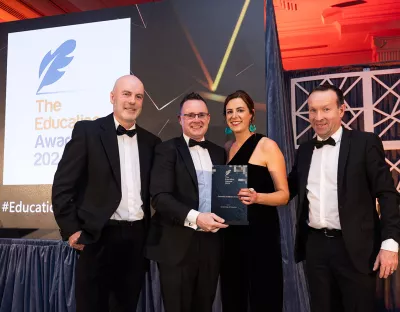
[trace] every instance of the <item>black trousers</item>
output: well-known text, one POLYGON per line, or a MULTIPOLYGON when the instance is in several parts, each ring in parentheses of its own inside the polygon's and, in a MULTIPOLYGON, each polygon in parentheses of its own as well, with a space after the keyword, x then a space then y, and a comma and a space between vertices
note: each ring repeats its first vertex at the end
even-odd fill
POLYGON ((95 244, 86 245, 84 249, 80 254, 76 268, 75 284, 76 312, 106 312, 110 311, 121 312, 135 312, 143 282, 146 267, 143 251, 145 236, 144 220, 134 222, 115 225, 107 225, 103 230, 100 239, 95 244))
POLYGON ((160 275, 161 288, 164 306, 166 312, 211 312, 218 282, 220 259, 221 239, 219 233, 194 232, 192 241, 184 260, 178 265, 171 265, 163 263, 158 264, 160 275))
POLYGON ((311 312, 372 312, 376 311, 375 304, 376 273, 365 274, 358 271, 354 266, 345 247, 343 237, 327 237, 321 232, 311 232, 309 234, 306 249, 306 269, 309 286, 311 301, 311 312))

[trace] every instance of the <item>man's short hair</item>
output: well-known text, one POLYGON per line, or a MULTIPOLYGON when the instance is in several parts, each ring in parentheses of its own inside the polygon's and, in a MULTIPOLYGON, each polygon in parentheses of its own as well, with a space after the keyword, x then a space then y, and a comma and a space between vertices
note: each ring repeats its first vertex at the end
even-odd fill
POLYGON ((180 113, 181 111, 183 106, 186 101, 193 100, 198 100, 203 101, 207 106, 207 104, 203 97, 197 93, 193 92, 190 93, 184 96, 180 103, 180 113))
POLYGON ((327 83, 323 83, 325 84, 320 85, 311 91, 310 95, 315 92, 320 91, 322 91, 321 92, 330 90, 334 92, 336 92, 335 93, 337 97, 337 103, 338 107, 339 107, 344 104, 344 95, 342 91, 342 90, 335 86, 327 83))

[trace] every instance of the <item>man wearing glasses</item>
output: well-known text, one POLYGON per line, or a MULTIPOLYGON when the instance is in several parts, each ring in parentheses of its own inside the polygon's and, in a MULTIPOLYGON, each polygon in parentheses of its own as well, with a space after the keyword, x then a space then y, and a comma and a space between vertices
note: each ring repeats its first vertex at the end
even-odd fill
POLYGON ((152 205, 156 211, 152 219, 150 230, 148 237, 146 254, 148 258, 157 261, 160 273, 161 289, 166 312, 211 312, 216 290, 219 272, 221 243, 218 230, 227 227, 223 219, 211 212, 211 191, 212 165, 225 164, 226 158, 224 149, 204 139, 210 120, 207 105, 202 97, 195 93, 190 93, 183 98, 180 105, 180 113, 178 118, 183 130, 183 135, 160 144, 155 151, 155 156, 151 175, 150 190, 152 198, 152 205))

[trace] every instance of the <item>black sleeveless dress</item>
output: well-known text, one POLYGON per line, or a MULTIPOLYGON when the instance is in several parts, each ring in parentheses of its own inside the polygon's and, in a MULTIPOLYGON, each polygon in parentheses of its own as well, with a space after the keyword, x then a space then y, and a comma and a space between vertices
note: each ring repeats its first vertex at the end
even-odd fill
MULTIPOLYGON (((248 226, 231 226, 221 231, 223 238, 223 245, 221 275, 221 291, 223 308, 223 312, 281 312, 283 305, 283 284, 279 218, 276 207, 257 204, 248 205, 248 226)), ((257 193, 271 193, 275 191, 273 181, 267 167, 247 163, 263 134, 254 134, 245 142, 228 164, 233 165, 248 165, 248 188, 253 187, 257 193)))

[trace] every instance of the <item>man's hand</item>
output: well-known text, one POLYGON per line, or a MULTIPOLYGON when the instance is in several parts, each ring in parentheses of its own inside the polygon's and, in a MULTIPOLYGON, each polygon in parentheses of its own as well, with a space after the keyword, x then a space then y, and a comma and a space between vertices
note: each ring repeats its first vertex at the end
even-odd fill
POLYGON ((229 226, 223 223, 226 221, 213 213, 200 213, 197 218, 196 220, 196 224, 203 230, 207 232, 214 231, 215 231, 221 228, 226 228, 229 226))
POLYGON ((394 252, 382 249, 381 249, 376 259, 373 269, 375 271, 380 267, 379 277, 381 278, 385 278, 386 279, 389 275, 393 274, 396 269, 397 269, 398 263, 398 252, 394 252))
POLYGON ((70 246, 71 247, 81 251, 84 249, 85 245, 81 244, 77 244, 77 242, 82 232, 83 231, 78 231, 70 236, 68 241, 70 246))

